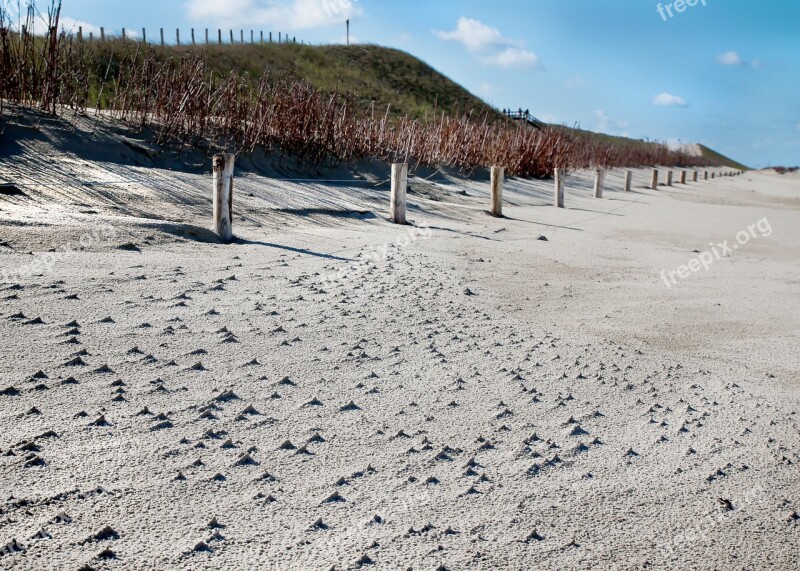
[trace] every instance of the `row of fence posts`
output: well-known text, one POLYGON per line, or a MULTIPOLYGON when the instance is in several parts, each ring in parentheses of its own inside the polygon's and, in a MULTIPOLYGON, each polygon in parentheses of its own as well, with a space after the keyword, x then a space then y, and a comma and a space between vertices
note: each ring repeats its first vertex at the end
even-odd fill
MULTIPOLYGON (((148 44, 146 28, 142 28, 141 40, 134 37, 129 37, 126 28, 122 28, 121 33, 121 39, 124 41, 128 40, 141 41, 141 43, 148 44)), ((277 38, 277 43, 297 43, 296 37, 291 37, 287 34, 278 31, 277 38)), ((259 44, 273 43, 273 33, 269 31, 266 39, 264 31, 259 31, 260 36, 258 42, 259 44)), ((160 46, 167 46, 164 28, 160 28, 160 46)), ((223 29, 217 29, 217 44, 223 45, 223 29)), ((191 45, 197 45, 195 29, 191 28, 190 33, 191 45)), ((208 27, 205 30, 205 45, 210 45, 212 43, 208 27)), ((101 27, 99 41, 104 42, 107 40, 105 28, 101 27)), ((77 34, 78 41, 83 42, 84 40, 83 28, 79 26, 77 34)), ((181 42, 180 29, 176 29, 175 35, 176 45, 181 46, 181 42)), ((239 44, 245 45, 245 34, 244 30, 240 30, 239 39, 239 44)), ((250 44, 256 44, 255 30, 250 30, 250 44)), ((230 41, 230 45, 236 44, 233 30, 229 30, 230 41)), ((88 40, 90 43, 95 41, 94 34, 90 31, 88 35, 88 40)))
MULTIPOLYGON (((565 174, 563 169, 556 168, 554 179, 554 205, 559 208, 564 208, 564 182, 565 174)), ((605 185, 605 180, 606 170, 602 168, 595 169, 594 192, 594 198, 602 198, 605 185)), ((633 172, 630 170, 624 170, 623 192, 630 192, 632 187, 632 180, 633 172)), ((659 169, 653 169, 650 187, 653 190, 658 190, 659 182, 659 169)), ((688 184, 688 170, 680 170, 680 183, 684 185, 688 184)), ((666 186, 672 187, 674 173, 671 169, 666 172, 666 186)), ((742 175, 743 171, 736 170, 723 173, 719 176, 737 176, 742 175)), ((699 172, 695 170, 691 170, 692 182, 698 182, 699 178, 699 172)), ((709 180, 709 172, 704 170, 703 176, 705 181, 709 180)), ((712 172, 710 176, 712 179, 716 178, 717 174, 712 172)))
MULTIPOLYGON (((213 156, 213 209, 214 229, 223 241, 231 241, 233 237, 232 221, 233 203, 233 179, 235 155, 224 153, 213 156)), ((391 167, 391 184, 389 218, 394 224, 406 224, 406 198, 408 186, 408 163, 394 163, 391 167)), ((503 190, 505 175, 503 167, 493 166, 490 170, 490 211, 493 216, 503 217, 503 190)), ((564 169, 556 168, 554 180, 554 206, 564 209, 565 182, 566 174, 564 169)), ((602 198, 605 185, 606 169, 599 168, 595 170, 594 198, 602 198)), ((623 192, 630 192, 632 187, 632 170, 624 170, 623 192)), ((659 183, 659 169, 653 169, 651 188, 657 191, 659 183)), ((673 186, 673 171, 668 169, 666 179, 666 186, 673 186)), ((688 171, 682 170, 680 176, 680 184, 688 184, 688 171)), ((741 176, 742 171, 721 172, 720 176, 741 176)), ((695 170, 692 173, 692 182, 698 182, 699 172, 695 170)), ((703 173, 703 181, 709 180, 709 171, 703 173)), ((710 179, 716 178, 717 173, 711 172, 710 179)))

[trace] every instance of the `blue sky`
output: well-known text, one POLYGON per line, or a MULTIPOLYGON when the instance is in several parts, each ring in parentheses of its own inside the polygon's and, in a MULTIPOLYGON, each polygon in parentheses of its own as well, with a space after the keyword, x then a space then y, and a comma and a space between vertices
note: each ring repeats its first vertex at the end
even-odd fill
POLYGON ((144 0, 131 2, 100 0, 64 0, 64 17, 111 30, 147 28, 151 38, 161 26, 171 31, 180 26, 184 39, 191 28, 239 28, 291 33, 299 39, 316 43, 339 42, 345 37, 344 19, 352 18, 352 35, 357 41, 396 47, 416 55, 497 107, 528 108, 541 119, 615 134, 675 142, 701 142, 751 166, 800 164, 800 3, 795 0, 684 0, 692 6, 677 1, 627 0, 408 0, 401 2, 366 0, 144 0))

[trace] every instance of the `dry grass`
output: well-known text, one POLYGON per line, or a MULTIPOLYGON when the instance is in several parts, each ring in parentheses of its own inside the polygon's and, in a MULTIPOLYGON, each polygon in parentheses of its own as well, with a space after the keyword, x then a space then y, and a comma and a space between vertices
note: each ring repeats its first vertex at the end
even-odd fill
MULTIPOLYGON (((685 166, 708 164, 708 160, 669 150, 664 144, 633 142, 622 144, 556 128, 537 129, 501 121, 487 112, 478 115, 441 113, 427 119, 393 116, 388 109, 376 109, 374 104, 366 107, 352 94, 322 91, 301 80, 273 78, 267 72, 257 79, 236 69, 222 75, 212 73, 205 55, 185 51, 168 58, 154 48, 132 42, 114 41, 92 46, 58 32, 60 1, 52 0, 46 16, 49 32, 43 37, 15 30, 0 12, 0 112, 3 101, 56 114, 66 107, 84 113, 90 105, 105 111, 136 128, 152 127, 158 132, 160 142, 177 141, 190 145, 209 145, 245 154, 257 148, 276 150, 313 164, 345 162, 368 158, 394 162, 403 161, 433 166, 448 165, 469 171, 490 165, 503 165, 511 176, 550 177, 554 168, 633 167, 650 165, 685 166)), ((32 29, 32 10, 28 15, 27 30, 32 29)))

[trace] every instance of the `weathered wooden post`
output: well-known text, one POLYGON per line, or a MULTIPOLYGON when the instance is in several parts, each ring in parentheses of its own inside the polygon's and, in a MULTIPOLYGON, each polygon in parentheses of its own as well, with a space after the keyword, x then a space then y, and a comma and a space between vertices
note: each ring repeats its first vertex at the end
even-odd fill
POLYGON ((398 224, 406 224, 406 201, 407 187, 408 163, 393 163, 391 169, 391 193, 390 216, 393 223, 398 224))
POLYGON ((273 43, 273 39, 272 32, 269 32, 269 42, 270 44, 273 43))
POLYGON ((605 174, 605 170, 601 168, 597 168, 596 173, 594 187, 594 198, 602 198, 603 194, 604 186, 605 174))
POLYGON ((142 28, 142 43, 146 45, 147 45, 147 39, 146 28, 142 28))
POLYGON ((99 41, 104 42, 105 40, 105 32, 104 27, 101 27, 100 30, 100 36, 101 40, 99 41))
POLYGON ((264 34, 263 30, 261 31, 260 32, 260 44, 264 45, 264 34))
POLYGON ((252 29, 250 32, 250 41, 251 45, 254 44, 254 32, 252 29))
POLYGON ((180 30, 178 29, 176 29, 176 45, 179 46, 181 45, 180 40, 180 30))
POLYGON ((163 48, 165 44, 164 33, 164 29, 162 28, 160 28, 160 33, 161 45, 163 48))
POLYGON ((504 167, 493 166, 491 169, 491 214, 497 217, 502 217, 503 215, 502 211, 504 175, 504 167))
POLYGON ((243 45, 244 45, 245 41, 244 40, 244 34, 243 30, 240 29, 240 44, 243 45))
POLYGON ((716 178, 716 173, 712 172, 711 174, 711 178, 714 179, 716 178))
POLYGON ((656 190, 658 189, 658 169, 653 169, 652 174, 652 176, 651 189, 656 190))
POLYGON ((232 240, 233 236, 232 223, 233 191, 233 176, 235 155, 227 153, 213 155, 213 213, 215 230, 222 240, 227 242, 232 240))
POLYGON ((194 47, 196 45, 195 36, 195 32, 194 28, 191 28, 191 42, 194 47))
POLYGON ((704 179, 706 182, 709 178, 709 175, 708 171, 704 171, 704 179))
POLYGON ((673 186, 673 172, 674 171, 670 170, 667 173, 667 180, 666 185, 669 187, 673 186))
POLYGON ((698 182, 698 171, 694 170, 696 171, 693 171, 693 175, 692 180, 694 182, 698 182))
POLYGON ((83 42, 83 33, 82 26, 79 26, 78 29, 78 40, 79 42, 83 42))
POLYGON ((626 170, 625 172, 624 187, 624 192, 629 192, 631 191, 632 179, 632 171, 630 170, 626 170))
POLYGON ((207 27, 205 30, 205 45, 209 45, 209 30, 207 27))
POLYGON ((557 168, 555 169, 554 188, 554 203, 557 208, 564 208, 564 189, 565 185, 564 174, 564 169, 557 168))
POLYGON ((681 173, 681 184, 685 185, 686 183, 687 178, 687 174, 685 170, 682 170, 681 173))
POLYGON ((218 44, 221 45, 223 44, 222 31, 221 29, 218 29, 218 44))
POLYGON ((122 40, 124 41, 127 39, 126 36, 126 29, 124 28, 122 28, 121 31, 122 40))
POLYGON ((232 28, 230 31, 230 44, 233 45, 234 43, 234 34, 232 28))
POLYGON ((278 43, 282 43, 282 32, 279 32, 278 35, 278 43))
POLYGON ((89 33, 89 43, 93 43, 94 37, 93 38, 93 33, 91 30, 89 33))

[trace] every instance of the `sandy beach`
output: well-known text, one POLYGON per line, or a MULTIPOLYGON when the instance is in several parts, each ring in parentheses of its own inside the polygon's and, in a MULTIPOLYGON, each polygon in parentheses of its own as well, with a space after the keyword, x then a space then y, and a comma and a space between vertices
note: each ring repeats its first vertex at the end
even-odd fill
POLYGON ((0 178, 14 177, 24 195, 0 195, 0 338, 0 569, 688 569, 797 569, 800 550, 800 264, 800 176, 764 171, 650 190, 650 170, 635 170, 631 193, 621 192, 623 171, 609 172, 604 199, 592 199, 592 173, 576 171, 567 180, 566 209, 552 207, 553 180, 507 180, 504 219, 487 215, 489 179, 428 170, 410 178, 408 227, 388 223, 388 168, 336 169, 306 175, 266 160, 241 159, 236 171, 233 244, 218 244, 210 229, 211 165, 203 155, 151 160, 137 141, 92 146, 101 155, 88 157, 60 144, 54 127, 39 137, 15 137, 0 162, 0 178))

